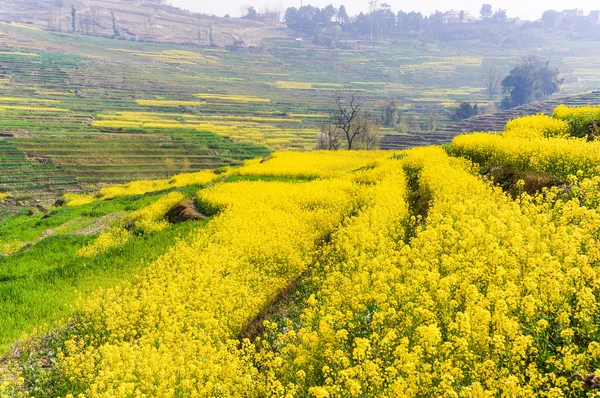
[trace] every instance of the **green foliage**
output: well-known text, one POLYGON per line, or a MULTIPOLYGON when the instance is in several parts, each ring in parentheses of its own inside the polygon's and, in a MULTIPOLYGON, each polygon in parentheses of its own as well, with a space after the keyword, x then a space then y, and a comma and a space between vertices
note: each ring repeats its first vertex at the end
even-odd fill
POLYGON ((473 105, 467 102, 463 102, 455 112, 454 119, 458 121, 470 118, 480 114, 478 104, 473 105))
POLYGON ((545 99, 549 97, 559 90, 565 79, 559 79, 560 71, 549 67, 549 61, 542 65, 537 56, 529 56, 522 59, 521 63, 511 71, 509 75, 502 81, 502 86, 504 93, 508 95, 502 100, 502 108, 508 109, 527 104, 536 99, 545 99))
POLYGON ((493 13, 493 9, 491 4, 484 4, 481 9, 480 14, 482 18, 487 19, 491 17, 493 13))
POLYGON ((15 241, 28 242, 37 238, 44 232, 56 229, 63 226, 59 233, 66 233, 73 232, 91 223, 101 217, 120 212, 136 210, 156 200, 157 194, 150 194, 146 195, 121 198, 109 201, 96 201, 86 205, 71 207, 63 207, 51 209, 47 214, 38 212, 31 216, 27 214, 27 209, 17 216, 4 219, 0 224, 0 243, 15 241), (78 222, 73 223, 74 219, 78 222))
POLYGON ((93 240, 95 236, 61 235, 48 237, 32 247, 10 256, 0 258, 0 311, 3 315, 0 319, 0 356, 5 353, 22 333, 30 332, 35 328, 52 327, 52 323, 71 315, 77 310, 76 301, 82 295, 88 294, 100 287, 113 285, 131 277, 133 271, 157 258, 176 242, 179 237, 184 238, 195 229, 203 226, 205 222, 193 222, 174 225, 162 231, 135 237, 123 246, 111 250, 92 259, 74 256, 77 250, 93 240))
POLYGON ((118 27, 117 26, 116 19, 115 15, 113 11, 111 11, 111 16, 113 33, 115 37, 121 36, 120 35, 120 31, 118 27))
POLYGON ((76 13, 77 13, 75 8, 73 4, 71 9, 72 27, 72 32, 75 32, 76 28, 76 13))

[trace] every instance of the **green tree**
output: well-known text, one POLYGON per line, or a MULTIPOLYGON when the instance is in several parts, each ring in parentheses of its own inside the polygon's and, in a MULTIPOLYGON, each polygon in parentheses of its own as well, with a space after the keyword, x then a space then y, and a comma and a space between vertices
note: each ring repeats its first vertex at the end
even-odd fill
POLYGON ((539 73, 541 96, 543 100, 548 98, 560 90, 560 86, 564 83, 564 79, 560 79, 560 70, 557 68, 551 69, 549 66, 549 60, 539 69, 539 73))
POLYGON ((72 32, 75 32, 76 28, 76 10, 73 4, 72 7, 71 11, 72 23, 72 32))
POLYGON ((328 23, 332 21, 332 19, 336 16, 337 12, 337 11, 334 6, 330 4, 322 10, 323 14, 323 17, 324 21, 328 23))
POLYGON ((494 22, 504 24, 502 23, 506 23, 507 19, 508 19, 507 12, 505 9, 499 9, 493 14, 493 18, 494 22))
POLYGON ((505 97, 502 102, 502 109, 509 109, 529 103, 539 96, 540 90, 540 81, 539 76, 540 62, 538 56, 528 56, 523 58, 520 64, 512 70, 508 76, 502 81, 502 87, 505 97))
POLYGON ((559 16, 558 12, 554 10, 548 10, 544 12, 542 17, 542 21, 546 26, 551 27, 555 27, 557 21, 559 16))
POLYGON ((556 68, 550 68, 549 62, 542 64, 537 56, 527 56, 510 73, 502 82, 503 91, 506 95, 502 102, 502 108, 508 109, 529 103, 536 99, 546 99, 560 90, 560 87, 565 80, 560 78, 560 70, 556 68))
POLYGON ((396 124, 398 117, 398 104, 396 100, 391 100, 387 99, 377 101, 375 105, 375 111, 377 115, 377 121, 382 125, 386 127, 392 127, 396 124))
POLYGON ((453 118, 456 121, 464 120, 475 116, 479 114, 479 108, 477 104, 473 105, 467 102, 463 102, 458 107, 453 118))
POLYGON ((491 4, 484 4, 481 9, 480 12, 482 19, 489 19, 493 14, 493 9, 491 4))
POLYGON ((347 11, 344 5, 342 4, 337 12, 337 19, 340 24, 344 25, 348 23, 350 19, 347 13, 347 11))
POLYGON ((253 20, 257 20, 259 16, 255 8, 251 6, 249 7, 248 7, 246 11, 246 15, 242 18, 253 20))
POLYGON ((114 36, 116 36, 116 37, 120 36, 120 32, 117 26, 116 19, 115 15, 113 11, 111 11, 112 25, 114 36))
POLYGON ((212 25, 209 28, 209 41, 210 47, 215 47, 215 43, 213 34, 213 30, 212 25))

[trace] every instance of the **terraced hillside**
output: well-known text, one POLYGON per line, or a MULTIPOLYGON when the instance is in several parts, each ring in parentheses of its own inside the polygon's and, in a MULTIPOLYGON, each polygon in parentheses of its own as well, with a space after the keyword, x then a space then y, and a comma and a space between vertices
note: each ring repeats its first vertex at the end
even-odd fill
MULTIPOLYGON (((494 58, 508 70, 523 51, 536 49, 540 55, 562 69, 564 75, 582 77, 579 82, 565 85, 565 93, 587 90, 600 86, 600 72, 582 66, 600 62, 594 52, 596 42, 567 43, 558 39, 551 43, 524 41, 531 47, 502 50, 480 43, 467 48, 462 44, 427 45, 411 38, 378 44, 357 50, 327 49, 283 38, 264 40, 262 47, 243 52, 208 47, 137 42, 50 32, 35 27, 2 23, 0 27, 0 138, 5 151, 0 191, 15 194, 53 189, 57 195, 64 190, 91 189, 93 185, 144 179, 163 178, 171 172, 165 168, 165 159, 171 159, 178 167, 189 162, 191 171, 240 164, 246 159, 264 156, 275 150, 312 150, 315 146, 315 136, 328 116, 335 91, 350 85, 357 90, 366 109, 375 110, 377 102, 385 98, 397 100, 404 121, 412 131, 423 131, 428 118, 434 117, 437 125, 445 125, 457 104, 465 99, 485 103, 485 93, 477 79, 484 59, 494 58)), ((407 138, 412 144, 438 141, 435 135, 417 133, 407 138)))
POLYGON ((600 91, 594 91, 589 93, 571 96, 566 97, 562 96, 539 102, 487 115, 482 115, 467 119, 462 121, 451 123, 439 129, 435 133, 423 134, 384 135, 381 144, 382 149, 403 149, 417 146, 432 145, 448 143, 456 136, 462 133, 481 132, 496 132, 503 131, 507 122, 516 118, 529 115, 533 115, 542 113, 550 115, 557 106, 563 104, 574 107, 579 106, 592 105, 596 105, 600 104, 600 91))
POLYGON ((563 104, 572 107, 600 104, 600 91, 593 92, 579 95, 564 97, 562 96, 500 112, 490 115, 483 115, 462 121, 448 124, 437 131, 441 133, 449 133, 458 134, 462 132, 468 132, 489 131, 494 132, 503 131, 507 122, 516 118, 529 115, 542 113, 550 115, 557 106, 563 104))

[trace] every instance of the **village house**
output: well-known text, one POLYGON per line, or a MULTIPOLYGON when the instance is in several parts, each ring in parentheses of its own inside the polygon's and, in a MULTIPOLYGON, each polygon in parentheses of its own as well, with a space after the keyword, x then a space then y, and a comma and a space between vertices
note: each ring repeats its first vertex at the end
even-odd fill
POLYGON ((244 52, 245 47, 245 43, 243 40, 239 39, 234 41, 233 46, 234 51, 243 52, 244 52))
POLYGON ((442 18, 442 22, 445 24, 471 23, 475 23, 477 19, 469 14, 469 13, 465 11, 460 11, 452 10, 445 13, 442 18))

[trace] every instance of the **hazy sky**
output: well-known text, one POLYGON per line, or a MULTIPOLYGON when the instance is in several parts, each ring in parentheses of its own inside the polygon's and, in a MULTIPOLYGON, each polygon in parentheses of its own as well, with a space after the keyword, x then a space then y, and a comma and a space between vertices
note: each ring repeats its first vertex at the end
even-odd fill
MULTIPOLYGON (((594 9, 600 9, 600 2, 596 0, 504 0, 498 1, 468 0, 380 0, 380 3, 385 2, 391 5, 394 11, 401 9, 405 11, 419 11, 427 15, 437 10, 443 11, 453 8, 457 10, 464 9, 477 16, 480 8, 484 2, 493 4, 494 9, 503 8, 508 10, 509 17, 518 17, 534 20, 539 18, 544 10, 551 9, 563 10, 564 9, 581 8, 587 11, 594 9)), ((285 7, 292 6, 299 7, 301 0, 214 0, 171 0, 172 5, 193 11, 222 16, 227 13, 233 16, 239 16, 241 7, 246 4, 254 5, 257 9, 266 4, 280 4, 285 7)), ((351 15, 367 9, 368 0, 304 0, 304 5, 309 4, 320 7, 330 4, 337 6, 344 4, 351 15)))

